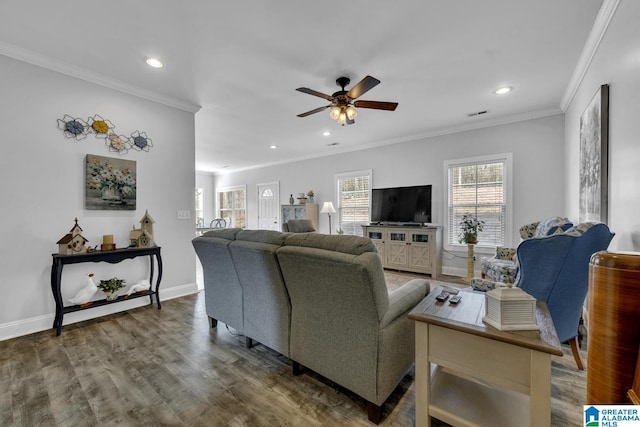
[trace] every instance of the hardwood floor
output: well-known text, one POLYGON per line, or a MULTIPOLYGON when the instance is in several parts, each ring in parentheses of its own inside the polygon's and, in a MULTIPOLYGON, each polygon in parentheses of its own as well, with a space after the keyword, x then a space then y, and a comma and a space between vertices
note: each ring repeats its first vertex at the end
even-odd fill
MULTIPOLYGON (((165 301, 161 309, 145 307, 64 327, 61 336, 56 337, 53 330, 0 342, 0 426, 159 425, 192 426, 368 426, 365 401, 345 390, 338 390, 326 380, 312 373, 293 377, 289 360, 261 345, 246 349, 243 337, 235 335, 220 322, 217 329, 210 329, 204 307, 204 294, 165 301)), ((552 426, 581 425, 585 388, 585 373, 577 371, 567 346, 564 358, 554 358, 552 370, 552 426)), ((382 426, 413 426, 415 409, 413 375, 410 371, 385 404, 382 426)))

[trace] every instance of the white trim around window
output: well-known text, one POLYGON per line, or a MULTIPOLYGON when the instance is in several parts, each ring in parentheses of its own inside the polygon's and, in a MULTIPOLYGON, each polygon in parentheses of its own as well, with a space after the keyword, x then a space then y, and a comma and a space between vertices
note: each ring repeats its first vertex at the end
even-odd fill
POLYGON ((247 214, 246 210, 247 202, 247 196, 246 185, 238 185, 240 186, 220 187, 216 188, 216 212, 218 218, 225 218, 227 221, 226 227, 230 227, 247 228, 247 214), (239 192, 243 196, 241 200, 236 200, 235 194, 231 196, 231 205, 227 207, 222 207, 221 204, 220 194, 228 192, 233 193, 239 192))
POLYGON ((338 173, 334 176, 336 208, 337 212, 337 222, 335 229, 342 229, 346 234, 363 236, 362 225, 368 225, 370 221, 372 179, 372 169, 357 171, 338 173), (354 187, 346 191, 344 184, 349 184, 347 181, 352 181, 349 183, 354 187))
POLYGON ((443 214, 444 222, 444 249, 451 251, 466 251, 466 245, 458 243, 456 227, 451 216, 461 209, 468 209, 476 212, 483 211, 491 211, 491 214, 485 214, 486 223, 484 232, 480 234, 480 240, 474 251, 478 253, 495 253, 496 246, 511 246, 511 234, 513 218, 512 194, 513 190, 513 153, 501 153, 497 154, 450 160, 445 160, 443 169, 445 186, 444 193, 444 210, 443 214), (495 166, 500 164, 502 168, 502 182, 483 183, 480 179, 471 180, 469 184, 470 189, 464 199, 453 194, 459 193, 455 179, 450 176, 455 171, 480 169, 486 167, 495 166), (487 186, 492 187, 492 192, 501 187, 501 192, 494 198, 485 195, 481 190, 487 186))

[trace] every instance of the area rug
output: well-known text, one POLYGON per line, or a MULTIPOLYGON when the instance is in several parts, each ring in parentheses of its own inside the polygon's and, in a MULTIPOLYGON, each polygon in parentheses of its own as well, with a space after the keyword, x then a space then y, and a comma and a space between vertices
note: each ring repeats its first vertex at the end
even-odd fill
POLYGON ((453 276, 446 276, 445 280, 433 280, 430 276, 421 274, 408 273, 386 270, 385 271, 385 275, 388 291, 390 292, 400 287, 409 281, 416 278, 428 280, 432 288, 439 286, 446 286, 458 288, 468 288, 469 286, 463 283, 461 279, 453 276))

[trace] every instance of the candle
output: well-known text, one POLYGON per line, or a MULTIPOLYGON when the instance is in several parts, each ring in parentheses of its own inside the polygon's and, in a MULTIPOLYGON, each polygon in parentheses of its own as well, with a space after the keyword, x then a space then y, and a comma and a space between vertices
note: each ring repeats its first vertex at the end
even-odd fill
POLYGON ((113 235, 103 235, 103 244, 113 244, 113 235))

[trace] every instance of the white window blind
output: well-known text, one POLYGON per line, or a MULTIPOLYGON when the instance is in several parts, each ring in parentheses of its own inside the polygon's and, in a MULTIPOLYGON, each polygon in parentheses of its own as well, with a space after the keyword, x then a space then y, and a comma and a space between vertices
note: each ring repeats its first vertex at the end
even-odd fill
POLYGON ((368 225, 370 221, 371 171, 360 171, 356 172, 345 173, 336 175, 338 214, 338 229, 342 229, 345 234, 363 236, 362 225, 368 225))
POLYGON ((478 234, 478 246, 502 246, 506 243, 508 210, 507 189, 508 165, 510 161, 510 156, 491 159, 485 158, 477 160, 469 159, 459 162, 448 162, 447 168, 448 182, 447 242, 450 246, 459 244, 460 222, 464 214, 471 214, 484 222, 483 231, 478 234))

